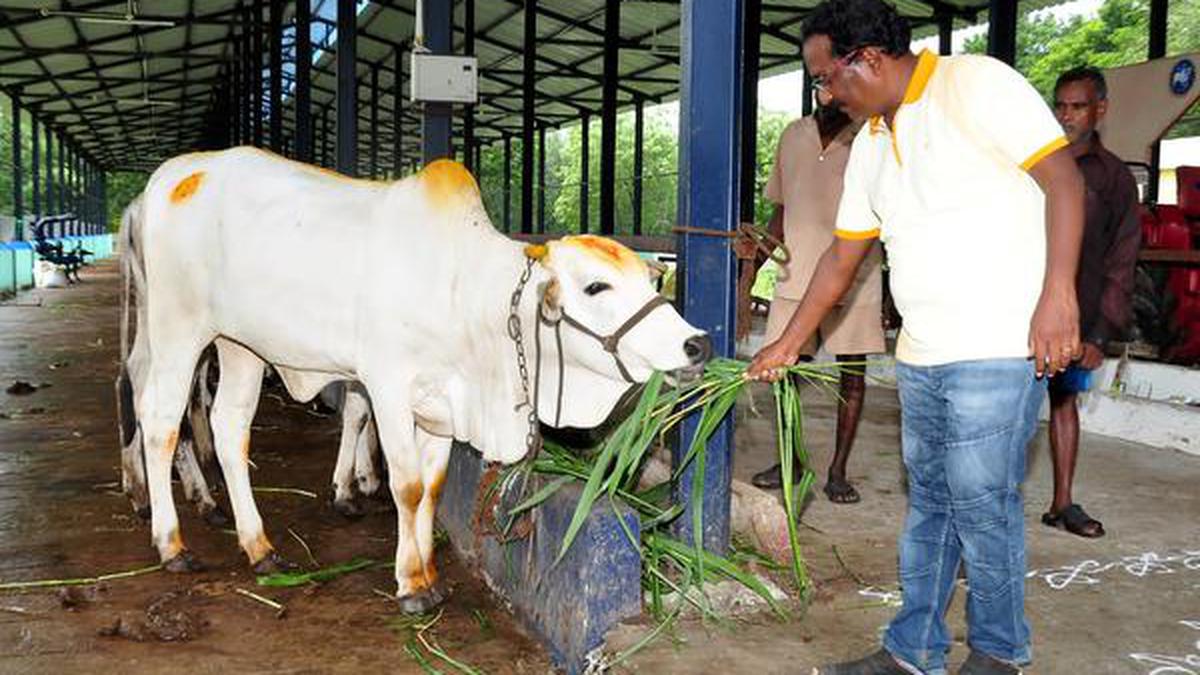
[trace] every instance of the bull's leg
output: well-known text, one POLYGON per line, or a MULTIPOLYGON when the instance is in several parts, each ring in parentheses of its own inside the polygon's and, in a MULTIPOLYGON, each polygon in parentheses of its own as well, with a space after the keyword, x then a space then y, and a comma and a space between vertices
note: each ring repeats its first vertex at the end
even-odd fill
POLYGON ((219 469, 209 419, 212 403, 207 386, 208 371, 213 357, 207 350, 197 369, 187 410, 187 419, 191 434, 190 452, 185 456, 182 452, 177 454, 176 468, 189 500, 196 505, 198 514, 212 527, 227 527, 230 521, 229 517, 213 497, 210 486, 217 485, 219 469), (180 467, 181 459, 189 463, 180 467))
POLYGON ((179 436, 179 425, 187 403, 195 362, 199 350, 182 347, 179 343, 165 342, 157 345, 149 366, 145 387, 138 399, 138 418, 141 424, 150 501, 152 539, 166 568, 170 571, 193 571, 200 565, 183 544, 172 494, 171 467, 179 436))
POLYGON ((267 573, 279 570, 286 562, 275 552, 265 534, 261 517, 253 498, 248 467, 250 427, 258 403, 265 365, 259 357, 240 345, 224 340, 217 340, 217 349, 221 373, 212 410, 211 421, 216 451, 224 476, 240 544, 256 573, 267 573))
POLYGON ((133 510, 141 519, 149 519, 151 515, 149 495, 146 480, 141 430, 135 430, 130 440, 123 444, 121 451, 122 478, 121 483, 123 492, 129 499, 133 510))
POLYGON ((131 367, 140 366, 135 359, 141 355, 136 349, 141 345, 136 339, 129 363, 123 363, 115 386, 120 440, 121 444, 121 483, 123 492, 129 498, 134 512, 144 520, 150 517, 149 495, 146 483, 141 434, 136 415, 136 396, 131 367))
POLYGON ((348 518, 357 518, 364 515, 364 510, 354 497, 354 475, 356 471, 356 447, 360 442, 367 419, 365 398, 360 394, 351 395, 352 385, 346 384, 347 394, 343 400, 342 411, 342 429, 337 460, 333 476, 334 507, 337 512, 348 518))
POLYGON ((374 389, 367 382, 374 405, 389 413, 377 418, 382 449, 389 470, 389 484, 395 504, 397 519, 397 546, 395 562, 395 574, 397 585, 397 596, 402 610, 409 613, 421 613, 438 604, 442 599, 432 588, 417 540, 416 513, 424 497, 421 463, 415 437, 415 428, 410 402, 406 396, 403 382, 393 381, 374 389))
MULTIPOLYGON (((186 499, 195 505, 198 513, 210 526, 222 527, 228 524, 228 519, 212 496, 203 470, 198 459, 197 444, 194 438, 185 437, 180 442, 174 458, 174 466, 179 478, 186 499)), ((207 424, 207 418, 203 421, 207 424)))
POLYGON ((437 584, 438 576, 435 560, 434 539, 434 520, 438 502, 445 478, 452 442, 451 438, 434 436, 417 427, 415 433, 418 454, 421 467, 422 497, 416 511, 415 524, 417 546, 422 560, 426 584, 436 603, 441 602, 444 597, 437 584))
POLYGON ((355 479, 360 493, 367 496, 375 494, 378 490, 380 482, 375 465, 375 457, 378 452, 378 436, 373 417, 370 401, 362 384, 354 383, 347 386, 346 411, 353 410, 360 420, 360 431, 357 436, 355 447, 354 466, 355 479))
POLYGON ((369 414, 355 446, 355 476, 359 491, 362 495, 371 496, 378 492, 381 482, 377 469, 376 459, 379 454, 379 445, 377 428, 373 416, 369 414))

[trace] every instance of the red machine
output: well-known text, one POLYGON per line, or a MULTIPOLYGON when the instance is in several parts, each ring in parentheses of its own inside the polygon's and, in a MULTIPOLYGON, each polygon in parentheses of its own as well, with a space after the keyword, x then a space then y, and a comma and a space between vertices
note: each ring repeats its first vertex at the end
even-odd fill
MULTIPOLYGON (((1142 208, 1141 221, 1144 248, 1151 249, 1184 251, 1197 249, 1195 244, 1200 237, 1200 167, 1178 167, 1176 171, 1178 204, 1142 208)), ((1188 266, 1172 266, 1166 285, 1176 302, 1173 318, 1175 325, 1184 338, 1170 350, 1169 358, 1174 361, 1193 362, 1200 361, 1200 267, 1188 266)))

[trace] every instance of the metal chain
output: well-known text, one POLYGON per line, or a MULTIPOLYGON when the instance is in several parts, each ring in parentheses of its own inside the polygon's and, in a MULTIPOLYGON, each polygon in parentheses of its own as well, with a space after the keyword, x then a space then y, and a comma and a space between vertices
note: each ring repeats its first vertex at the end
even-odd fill
POLYGON ((519 312, 519 307, 525 286, 531 277, 533 266, 535 262, 532 258, 527 258, 525 268, 510 299, 510 310, 507 327, 509 336, 514 342, 517 359, 517 363, 524 397, 523 403, 517 405, 517 409, 522 405, 529 405, 527 436, 526 434, 526 452, 527 456, 535 450, 538 438, 538 423, 536 411, 536 402, 531 401, 529 383, 529 375, 523 337, 523 332, 519 312))

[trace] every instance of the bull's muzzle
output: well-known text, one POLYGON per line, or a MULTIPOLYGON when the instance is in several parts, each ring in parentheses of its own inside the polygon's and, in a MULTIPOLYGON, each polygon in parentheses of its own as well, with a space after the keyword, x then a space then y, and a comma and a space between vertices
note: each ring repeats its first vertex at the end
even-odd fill
POLYGON ((712 356, 712 344, 709 338, 705 333, 700 335, 692 336, 685 340, 683 348, 691 366, 701 366, 707 362, 712 356))

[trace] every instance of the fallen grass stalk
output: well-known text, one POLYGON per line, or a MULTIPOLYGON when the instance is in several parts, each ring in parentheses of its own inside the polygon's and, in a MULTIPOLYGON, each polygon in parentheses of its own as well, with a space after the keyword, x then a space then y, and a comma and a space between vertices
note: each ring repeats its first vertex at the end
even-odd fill
POLYGON ((319 498, 316 493, 306 490, 297 488, 277 487, 252 487, 253 492, 280 494, 289 494, 307 497, 313 499, 319 498))
POLYGON ((240 595, 244 596, 269 607, 276 611, 275 618, 282 618, 286 611, 286 607, 282 604, 248 590, 240 588, 234 588, 235 592, 240 595))
POLYGON ((313 555, 311 549, 302 537, 289 527, 287 530, 290 535, 299 542, 306 552, 306 553, 314 567, 320 567, 320 565, 313 555))
POLYGON ((126 571, 113 573, 92 577, 41 580, 33 581, 0 583, 0 591, 37 588, 84 585, 89 585, 97 583, 136 576, 162 570, 161 564, 126 571))
POLYGON ((259 586, 274 587, 290 587, 328 581, 343 575, 369 568, 377 563, 374 559, 356 558, 348 562, 308 572, 281 572, 257 577, 256 582, 259 586))

